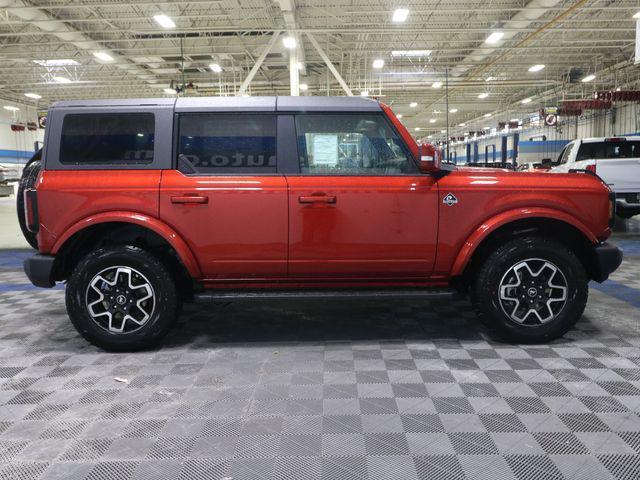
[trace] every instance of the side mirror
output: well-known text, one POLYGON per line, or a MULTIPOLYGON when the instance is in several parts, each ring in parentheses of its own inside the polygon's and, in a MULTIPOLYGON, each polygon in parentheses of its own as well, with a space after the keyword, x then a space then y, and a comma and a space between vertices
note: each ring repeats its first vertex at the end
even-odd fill
POLYGON ((441 168, 441 161, 440 154, 433 145, 427 144, 421 144, 419 147, 419 168, 421 172, 426 173, 433 173, 439 171, 441 168))

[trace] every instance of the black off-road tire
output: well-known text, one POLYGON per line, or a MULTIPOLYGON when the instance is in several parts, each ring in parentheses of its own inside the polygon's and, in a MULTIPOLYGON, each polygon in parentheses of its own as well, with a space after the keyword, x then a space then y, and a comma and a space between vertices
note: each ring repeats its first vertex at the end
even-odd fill
POLYGON ((138 247, 130 246, 114 246, 99 249, 89 254, 80 261, 69 278, 66 289, 66 301, 67 311, 73 325, 84 338, 94 345, 109 351, 134 351, 148 348, 158 343, 169 331, 175 323, 178 315, 179 303, 174 279, 165 266, 154 256, 138 247), (98 324, 90 314, 87 304, 87 290, 94 276, 113 266, 129 267, 144 275, 153 289, 155 306, 147 321, 138 330, 122 333, 115 333, 98 324))
POLYGON ((36 235, 27 229, 25 217, 24 192, 27 189, 33 188, 41 168, 41 149, 29 161, 25 166, 21 177, 19 181, 16 199, 17 214, 20 227, 24 237, 31 247, 37 249, 38 247, 36 235))
POLYGON ((509 241, 490 254, 479 268, 471 289, 471 299, 479 319, 502 339, 518 343, 543 343, 561 337, 574 326, 583 314, 588 298, 588 279, 584 268, 580 261, 572 251, 560 243, 545 237, 530 236, 509 241), (540 259, 545 260, 556 266, 563 274, 566 280, 567 300, 561 310, 547 323, 529 325, 517 323, 507 315, 501 305, 499 297, 500 283, 510 269, 519 262, 529 259, 540 259))

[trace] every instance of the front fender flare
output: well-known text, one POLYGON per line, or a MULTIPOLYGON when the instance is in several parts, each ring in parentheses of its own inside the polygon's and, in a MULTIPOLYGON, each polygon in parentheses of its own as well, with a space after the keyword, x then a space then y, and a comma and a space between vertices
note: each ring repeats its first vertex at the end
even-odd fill
POLYGON ((55 255, 70 238, 75 234, 88 227, 102 223, 107 223, 111 222, 135 224, 148 229, 159 235, 172 246, 188 272, 192 278, 197 279, 202 278, 200 267, 193 253, 183 238, 174 230, 166 224, 156 218, 139 213, 124 211, 115 211, 96 214, 85 218, 72 225, 57 239, 51 250, 51 254, 55 255))
POLYGON ((522 208, 506 211, 487 219, 472 233, 467 238, 459 252, 454 262, 451 272, 451 276, 457 276, 462 274, 477 248, 481 244, 484 239, 497 229, 507 224, 518 220, 527 219, 545 219, 561 221, 570 225, 578 230, 594 244, 599 243, 594 234, 580 221, 571 215, 561 211, 549 208, 541 207, 533 208, 522 208))

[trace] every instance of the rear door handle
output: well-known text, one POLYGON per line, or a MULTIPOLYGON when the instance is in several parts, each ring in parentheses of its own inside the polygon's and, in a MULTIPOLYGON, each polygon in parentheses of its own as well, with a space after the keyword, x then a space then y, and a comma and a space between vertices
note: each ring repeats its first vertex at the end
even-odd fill
POLYGON ((299 196, 299 203, 308 204, 316 203, 331 204, 335 204, 337 199, 336 200, 336 196, 318 195, 311 196, 299 196))
POLYGON ((190 195, 184 195, 180 196, 171 196, 171 203, 176 204, 207 204, 209 200, 208 196, 190 195))

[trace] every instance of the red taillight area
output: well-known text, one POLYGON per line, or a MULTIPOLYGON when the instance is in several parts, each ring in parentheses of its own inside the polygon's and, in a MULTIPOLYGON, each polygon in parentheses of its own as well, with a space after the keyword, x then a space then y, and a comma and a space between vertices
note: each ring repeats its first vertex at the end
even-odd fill
POLYGON ((595 174, 596 172, 596 163, 589 165, 586 166, 585 170, 589 171, 595 174))
POLYGON ((626 138, 622 137, 623 138, 617 137, 614 137, 610 138, 605 138, 605 141, 608 142, 622 142, 626 141, 626 138))
POLYGON ((24 192, 25 217, 26 225, 29 231, 33 233, 37 233, 39 229, 39 224, 37 202, 37 191, 34 189, 29 189, 24 192))

